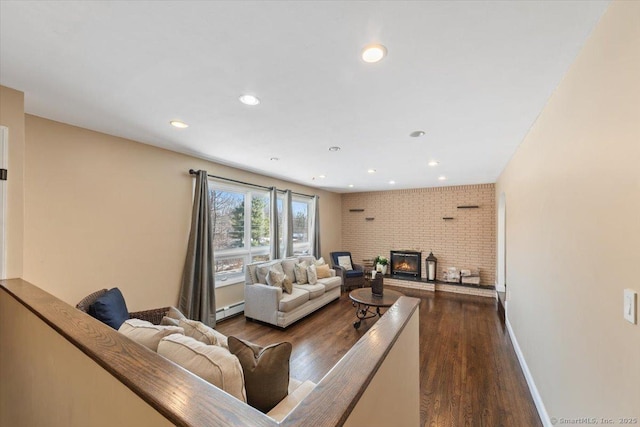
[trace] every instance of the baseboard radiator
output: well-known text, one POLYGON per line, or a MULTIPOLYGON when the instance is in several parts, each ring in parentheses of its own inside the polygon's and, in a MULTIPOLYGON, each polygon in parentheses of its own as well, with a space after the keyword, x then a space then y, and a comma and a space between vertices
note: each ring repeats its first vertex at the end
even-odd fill
POLYGON ((243 301, 238 303, 228 306, 223 307, 216 310, 216 322, 224 319, 244 312, 245 303, 243 301))

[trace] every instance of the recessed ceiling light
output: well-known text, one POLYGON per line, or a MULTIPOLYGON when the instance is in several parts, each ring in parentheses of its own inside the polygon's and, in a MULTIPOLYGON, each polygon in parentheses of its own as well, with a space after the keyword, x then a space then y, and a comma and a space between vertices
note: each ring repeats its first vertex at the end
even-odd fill
POLYGON ((279 158, 277 157, 271 157, 270 160, 273 161, 279 161, 279 158))
POLYGON ((331 146, 330 148, 329 146, 329 151, 334 152, 336 152, 340 150, 341 148, 337 146, 331 146))
POLYGON ((170 124, 175 127, 178 128, 183 129, 188 127, 188 124, 178 120, 172 120, 174 121, 170 121, 170 124))
POLYGON ((327 177, 324 175, 321 175, 317 176, 321 179, 323 179, 327 177))
POLYGON ((425 132, 421 130, 417 130, 410 133, 410 136, 415 138, 420 137, 426 134, 425 133, 425 132))
POLYGON ((353 188, 354 186, 354 184, 349 184, 348 186, 349 188, 353 188))
POLYGON ((373 45, 369 45, 364 48, 361 55, 363 60, 368 63, 373 63, 377 62, 381 60, 386 56, 387 50, 385 47, 379 44, 375 44, 373 45))
POLYGON ((241 102, 246 105, 253 106, 260 104, 260 100, 256 96, 248 94, 244 94, 239 97, 240 102, 241 102))
POLYGON ((447 179, 445 176, 442 175, 438 177, 438 180, 443 181, 447 179))
POLYGON ((438 165, 440 163, 437 161, 433 160, 428 162, 428 166, 434 167, 438 165))
POLYGON ((369 169, 366 171, 370 174, 372 174, 376 173, 376 170, 375 169, 369 169))
POLYGON ((390 182, 388 183, 392 185, 396 183, 395 182, 394 180, 390 180, 392 181, 388 181, 390 182))

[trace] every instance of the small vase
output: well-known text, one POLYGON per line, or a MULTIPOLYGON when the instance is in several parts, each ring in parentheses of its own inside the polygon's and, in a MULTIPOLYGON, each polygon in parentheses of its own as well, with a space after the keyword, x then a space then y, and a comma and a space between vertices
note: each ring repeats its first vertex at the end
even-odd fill
POLYGON ((379 264, 377 265, 377 269, 382 275, 386 275, 387 269, 388 266, 386 265, 379 264))

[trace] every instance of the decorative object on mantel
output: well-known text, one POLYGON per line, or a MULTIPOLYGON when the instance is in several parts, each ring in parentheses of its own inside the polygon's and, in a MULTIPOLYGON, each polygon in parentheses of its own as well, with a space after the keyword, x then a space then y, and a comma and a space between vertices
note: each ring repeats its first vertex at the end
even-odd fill
POLYGON ((446 282, 455 283, 459 283, 460 281, 460 273, 457 267, 448 267, 448 268, 442 270, 443 276, 443 280, 446 282))
POLYGON ((445 282, 465 284, 479 285, 480 281, 479 268, 471 269, 459 269, 456 267, 448 267, 442 271, 443 275, 443 279, 445 282))
POLYGON ((480 285, 480 276, 479 267, 474 269, 461 269, 460 273, 461 279, 461 284, 467 284, 480 285))
POLYGON ((447 220, 452 220, 455 218, 453 217, 443 217, 442 219, 446 221, 447 220))
POLYGON ((385 275, 387 271, 388 264, 388 260, 386 257, 378 255, 374 260, 374 264, 376 265, 376 271, 380 272, 383 275, 385 275))
POLYGON ((476 209, 480 207, 477 205, 460 205, 462 206, 457 206, 458 209, 476 209))
POLYGON ((364 209, 349 209, 350 212, 364 212, 364 209))
POLYGON ((433 254, 431 250, 429 256, 425 259, 427 270, 427 280, 431 282, 435 282, 436 278, 437 264, 437 259, 433 254))

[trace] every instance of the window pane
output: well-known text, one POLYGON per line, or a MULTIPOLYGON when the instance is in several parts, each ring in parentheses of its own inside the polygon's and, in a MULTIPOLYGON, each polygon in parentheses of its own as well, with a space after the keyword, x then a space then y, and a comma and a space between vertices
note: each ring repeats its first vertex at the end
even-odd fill
POLYGON ((252 193, 251 210, 251 247, 264 246, 268 246, 270 242, 270 231, 269 227, 270 221, 269 214, 270 210, 269 201, 269 195, 252 193))
POLYGON ((309 226, 308 221, 308 204, 305 202, 292 201, 293 225, 293 240, 294 244, 308 242, 308 230, 309 226))
POLYGON ((244 247, 244 204, 245 198, 244 194, 230 191, 214 190, 210 190, 210 196, 212 199, 212 215, 214 239, 214 249, 218 250, 244 247))
POLYGON ((244 273, 244 257, 239 257, 228 258, 218 259, 215 260, 215 271, 216 281, 225 281, 231 276, 238 275, 242 276, 244 273))
POLYGON ((267 261, 271 260, 270 259, 270 255, 268 254, 264 254, 262 255, 256 255, 252 257, 252 262, 267 261))

